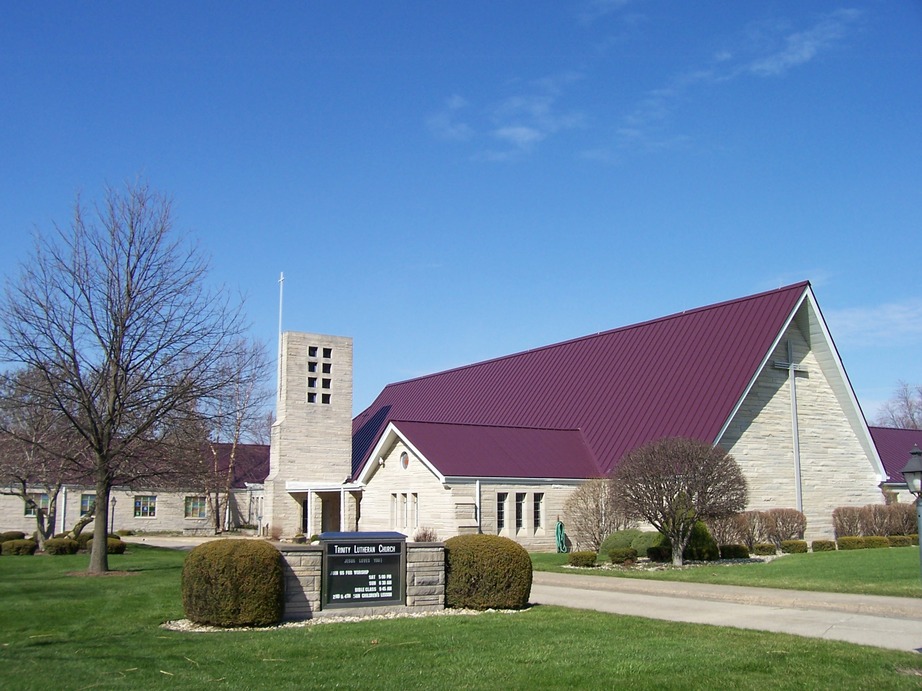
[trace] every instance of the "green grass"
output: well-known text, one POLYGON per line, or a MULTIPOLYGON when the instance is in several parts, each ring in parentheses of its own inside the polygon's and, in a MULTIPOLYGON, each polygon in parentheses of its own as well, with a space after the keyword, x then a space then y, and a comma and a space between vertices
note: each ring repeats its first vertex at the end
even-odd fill
MULTIPOLYGON (((624 569, 590 569, 583 573, 606 576, 789 589, 909 597, 922 597, 922 580, 920 576, 920 556, 918 547, 859 550, 786 555, 767 563, 735 564, 728 565, 716 562, 679 570, 651 571, 624 569)), ((565 568, 567 554, 533 553, 531 557, 535 570, 575 574, 573 568, 565 568)))
POLYGON ((0 685, 5 689, 111 689, 186 688, 269 689, 322 688, 464 689, 607 688, 627 686, 640 689, 724 688, 759 689, 919 688, 922 660, 918 655, 784 635, 649 620, 543 606, 517 613, 362 622, 254 632, 184 633, 159 629, 161 621, 182 617, 178 582, 184 553, 132 546, 127 554, 110 557, 111 568, 129 570, 131 574, 94 577, 73 574, 86 568, 87 556, 0 557, 0 685))

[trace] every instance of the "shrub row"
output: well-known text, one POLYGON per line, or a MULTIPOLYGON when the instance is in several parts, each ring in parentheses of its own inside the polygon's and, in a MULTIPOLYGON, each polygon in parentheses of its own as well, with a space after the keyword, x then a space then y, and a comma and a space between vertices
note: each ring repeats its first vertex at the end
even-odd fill
POLYGON ((902 547, 918 544, 918 534, 910 535, 876 536, 844 536, 837 539, 835 543, 839 550, 872 549, 877 548, 902 547))
POLYGON ((790 540, 802 540, 807 526, 806 518, 802 512, 787 507, 765 511, 748 511, 722 519, 708 520, 708 528, 719 544, 744 544, 753 554, 755 545, 761 543, 771 543, 779 550, 782 542, 790 540))
POLYGON ((3 541, 0 549, 3 555, 30 555, 34 554, 37 548, 37 544, 34 540, 15 538, 3 541))
POLYGON ((914 504, 894 504, 873 504, 860 507, 839 507, 833 510, 832 517, 835 537, 908 535, 916 531, 917 519, 914 504))

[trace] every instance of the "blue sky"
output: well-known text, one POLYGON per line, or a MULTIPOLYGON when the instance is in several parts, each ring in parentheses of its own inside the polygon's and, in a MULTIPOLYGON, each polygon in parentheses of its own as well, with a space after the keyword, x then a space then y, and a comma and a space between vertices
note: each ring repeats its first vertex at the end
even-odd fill
POLYGON ((355 340, 355 413, 366 407, 387 383, 810 279, 865 413, 871 420, 900 380, 922 385, 922 222, 922 2, 659 2, 655 0, 577 0, 570 2, 131 2, 4 3, 0 25, 0 274, 10 275, 30 251, 30 231, 67 223, 77 193, 87 202, 100 198, 103 188, 142 176, 174 200, 177 225, 212 256, 213 279, 246 296, 254 333, 276 348, 279 273, 285 271, 284 328, 352 336, 355 340))

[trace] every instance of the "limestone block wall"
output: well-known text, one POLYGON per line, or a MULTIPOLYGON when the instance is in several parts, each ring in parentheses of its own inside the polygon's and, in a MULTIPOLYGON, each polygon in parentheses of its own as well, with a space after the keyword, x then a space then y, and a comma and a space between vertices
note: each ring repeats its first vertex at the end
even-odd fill
POLYGON ((805 371, 797 375, 796 387, 801 464, 801 480, 803 507, 808 523, 806 539, 832 538, 831 511, 838 506, 860 506, 884 501, 878 486, 880 480, 854 429, 846 417, 823 368, 797 325, 793 323, 769 361, 720 442, 739 462, 749 482, 749 509, 796 508, 791 389, 787 371, 773 368, 773 361, 787 361, 786 339, 793 343, 794 359, 805 371))
MULTIPOLYGON (((482 481, 480 486, 481 532, 488 534, 498 534, 514 540, 530 551, 554 551, 556 547, 556 523, 558 519, 566 523, 564 508, 565 502, 582 481, 560 481, 552 483, 531 482, 513 483, 482 481), (521 527, 517 525, 517 502, 519 495, 523 495, 521 527), (540 503, 540 525, 535 524, 535 510, 536 500, 540 503), (503 503, 504 527, 498 527, 498 514, 503 503)), ((456 488, 456 493, 476 491, 468 485, 456 488)))
POLYGON ((352 430, 353 344, 351 338, 296 332, 285 332, 282 337, 280 398, 277 404, 277 420, 272 430, 269 475, 265 483, 266 490, 265 509, 268 532, 272 535, 293 535, 300 529, 301 507, 299 499, 286 492, 286 482, 293 481, 332 485, 342 483, 351 473, 352 430))
POLYGON ((284 545, 278 548, 282 556, 285 579, 285 601, 283 617, 287 621, 296 621, 325 616, 343 616, 368 615, 393 612, 416 612, 443 609, 445 605, 445 564, 444 545, 440 543, 407 543, 405 584, 406 590, 406 606, 394 605, 375 607, 339 608, 327 610, 322 610, 322 575, 323 547, 315 545, 284 545))

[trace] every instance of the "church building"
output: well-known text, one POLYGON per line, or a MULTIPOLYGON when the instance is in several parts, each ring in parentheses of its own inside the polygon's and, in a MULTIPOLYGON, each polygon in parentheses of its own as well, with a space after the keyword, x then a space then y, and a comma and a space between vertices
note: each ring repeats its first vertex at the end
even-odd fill
POLYGON ((797 508, 808 516, 807 540, 832 536, 832 509, 882 502, 881 485, 889 478, 808 281, 774 290, 386 386, 370 407, 352 419, 352 341, 347 338, 288 332, 282 336, 278 412, 270 450, 270 471, 265 486, 265 513, 270 534, 277 537, 334 530, 398 530, 412 538, 421 527, 435 530, 441 540, 464 532, 503 534, 534 550, 555 548, 554 527, 571 492, 587 479, 606 477, 629 450, 662 437, 690 437, 722 446, 737 459, 749 483, 749 509, 797 508))

